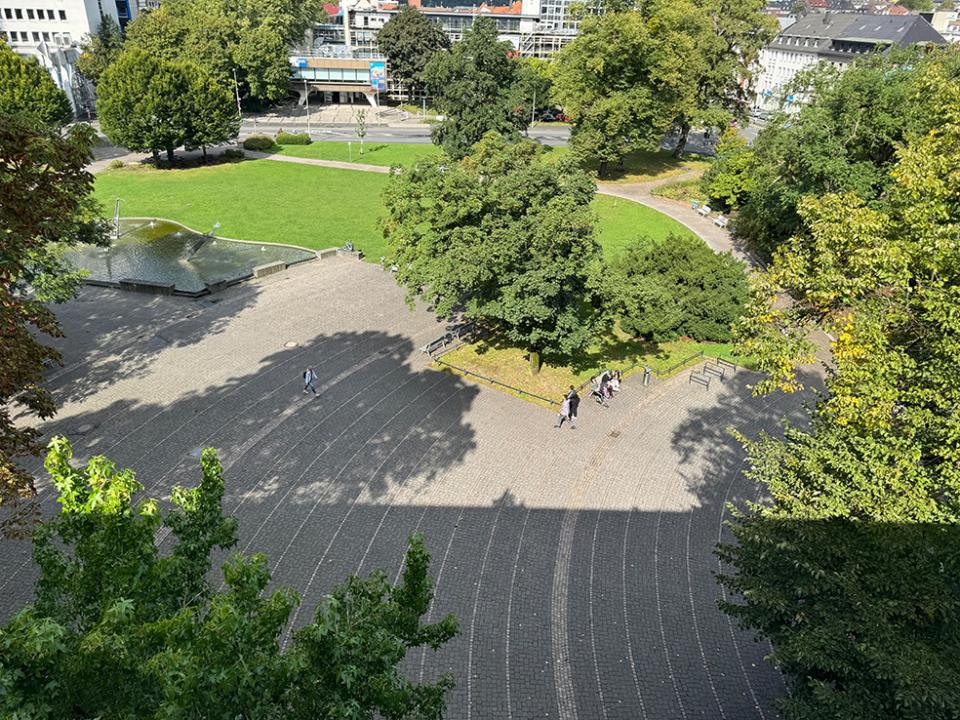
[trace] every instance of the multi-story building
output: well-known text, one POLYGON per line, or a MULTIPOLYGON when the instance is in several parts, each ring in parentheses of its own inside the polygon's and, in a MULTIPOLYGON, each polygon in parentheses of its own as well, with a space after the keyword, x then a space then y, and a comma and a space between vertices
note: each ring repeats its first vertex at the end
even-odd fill
POLYGON ((931 23, 931 24, 948 42, 955 43, 960 43, 960 11, 953 9, 942 9, 927 13, 923 12, 919 14, 931 23))
MULTIPOLYGON (((801 70, 821 62, 829 63, 843 70, 857 58, 867 53, 883 51, 894 46, 903 47, 914 45, 943 45, 947 42, 927 21, 918 15, 876 15, 853 13, 814 13, 802 18, 782 31, 759 54, 755 106, 765 109, 779 109, 784 91, 790 82, 801 70)), ((787 96, 787 104, 802 102, 801 97, 787 96)))
POLYGON ((84 36, 96 32, 103 17, 109 16, 122 27, 135 15, 136 10, 129 0, 0 0, 0 34, 15 52, 27 57, 33 57, 47 69, 56 84, 65 91, 78 115, 83 115, 89 108, 89 96, 75 69, 75 62, 80 53, 79 44, 84 36))

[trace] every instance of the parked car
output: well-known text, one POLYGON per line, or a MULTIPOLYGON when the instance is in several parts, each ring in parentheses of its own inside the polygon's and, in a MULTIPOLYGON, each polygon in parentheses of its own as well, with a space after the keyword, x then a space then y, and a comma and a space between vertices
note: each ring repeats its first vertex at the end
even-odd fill
POLYGON ((541 114, 540 119, 543 122, 555 122, 557 119, 555 115, 550 111, 546 111, 541 114))

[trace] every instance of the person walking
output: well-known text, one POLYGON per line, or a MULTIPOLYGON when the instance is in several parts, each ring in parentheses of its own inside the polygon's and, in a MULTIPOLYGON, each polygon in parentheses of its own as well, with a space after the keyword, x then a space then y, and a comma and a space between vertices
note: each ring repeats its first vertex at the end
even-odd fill
POLYGON ((317 393, 315 383, 318 378, 317 374, 312 367, 308 367, 303 373, 304 386, 303 391, 304 395, 308 392, 308 388, 316 397, 317 393))
POLYGON ((569 412, 568 416, 570 421, 571 429, 576 429, 575 420, 576 422, 578 407, 580 402, 580 398, 574 386, 572 384, 569 391, 566 396, 566 399, 569 403, 569 412))
POLYGON ((554 427, 560 429, 565 420, 569 421, 570 407, 570 402, 569 398, 565 396, 562 402, 557 421, 554 427))

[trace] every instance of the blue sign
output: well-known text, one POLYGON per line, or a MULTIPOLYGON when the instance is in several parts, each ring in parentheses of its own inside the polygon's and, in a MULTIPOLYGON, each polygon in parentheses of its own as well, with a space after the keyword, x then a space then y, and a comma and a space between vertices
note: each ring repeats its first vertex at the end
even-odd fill
POLYGON ((386 75, 385 62, 381 61, 372 61, 369 63, 370 81, 370 85, 372 89, 379 90, 386 90, 386 75))
POLYGON ((308 63, 306 58, 297 58, 296 61, 296 66, 299 68, 304 68, 308 67, 308 63))

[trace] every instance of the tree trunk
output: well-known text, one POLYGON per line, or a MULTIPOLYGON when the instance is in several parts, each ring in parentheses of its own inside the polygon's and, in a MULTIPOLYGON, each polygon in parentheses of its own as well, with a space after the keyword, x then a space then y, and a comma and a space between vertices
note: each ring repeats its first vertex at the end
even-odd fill
POLYGON ((207 162, 207 152, 206 147, 204 144, 202 147, 201 145, 202 153, 202 160, 205 165, 207 162))
POLYGON ((607 176, 608 166, 608 160, 601 160, 599 165, 599 169, 598 173, 600 178, 604 178, 607 176))
POLYGON ((172 165, 174 161, 174 152, 175 148, 173 146, 169 146, 166 148, 167 158, 168 162, 172 165))
POLYGON ((541 364, 539 351, 530 351, 529 356, 530 365, 531 373, 535 375, 539 374, 541 364))
POLYGON ((617 166, 619 171, 622 172, 625 170, 624 163, 624 158, 622 155, 618 158, 618 162, 617 166))
POLYGON ((156 168, 159 164, 160 159, 159 150, 155 148, 151 150, 154 162, 156 168))
POLYGON ((681 127, 680 137, 677 145, 673 153, 673 157, 678 158, 682 158, 685 150, 690 130, 690 125, 685 123, 681 127))

